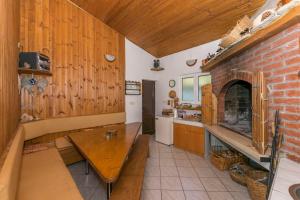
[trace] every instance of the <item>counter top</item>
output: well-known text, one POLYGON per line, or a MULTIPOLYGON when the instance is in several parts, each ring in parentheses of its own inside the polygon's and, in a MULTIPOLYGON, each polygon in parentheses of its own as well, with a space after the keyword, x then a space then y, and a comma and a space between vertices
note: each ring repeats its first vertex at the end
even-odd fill
POLYGON ((235 149, 259 164, 265 168, 265 169, 269 169, 269 162, 261 162, 261 158, 269 157, 271 153, 269 148, 267 151, 265 155, 259 154, 253 145, 251 139, 245 137, 241 135, 223 127, 215 125, 211 126, 207 125, 205 125, 206 130, 220 140, 226 143, 235 149))
POLYGON ((204 127, 202 123, 197 121, 186 120, 184 119, 178 118, 174 118, 174 121, 172 122, 176 123, 188 125, 199 127, 204 127))

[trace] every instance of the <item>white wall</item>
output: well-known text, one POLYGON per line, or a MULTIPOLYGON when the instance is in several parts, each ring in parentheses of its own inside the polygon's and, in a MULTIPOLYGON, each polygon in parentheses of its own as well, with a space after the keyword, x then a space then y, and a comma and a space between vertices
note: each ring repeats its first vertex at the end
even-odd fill
POLYGON ((169 80, 174 79, 176 82, 176 86, 172 89, 176 91, 176 92, 179 97, 179 85, 180 76, 183 75, 192 73, 201 72, 200 68, 202 59, 206 58, 209 53, 214 53, 218 48, 219 40, 218 40, 205 44, 189 49, 173 54, 160 58, 161 65, 166 70, 158 72, 157 78, 156 89, 156 114, 161 114, 162 108, 168 107, 167 102, 169 99, 168 94, 171 89, 169 86, 169 80), (192 67, 188 67, 185 61, 191 59, 198 59, 197 63, 192 67))
MULTIPOLYGON (((157 75, 156 73, 150 70, 150 68, 153 64, 153 59, 157 59, 127 39, 125 39, 125 64, 126 68, 125 73, 125 79, 132 81, 141 81, 142 79, 155 80, 157 75)), ((133 122, 142 121, 142 95, 126 95, 125 100, 126 122, 128 123, 133 122)))

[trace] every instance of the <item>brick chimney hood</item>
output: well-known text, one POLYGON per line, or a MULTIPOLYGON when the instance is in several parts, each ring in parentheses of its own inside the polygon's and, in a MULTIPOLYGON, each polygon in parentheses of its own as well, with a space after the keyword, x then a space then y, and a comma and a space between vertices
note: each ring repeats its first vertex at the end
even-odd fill
MULTIPOLYGON (((248 38, 224 52, 206 65, 202 67, 202 71, 209 71, 212 76, 213 93, 218 97, 221 93, 223 87, 234 74, 238 73, 241 77, 236 79, 249 79, 249 77, 258 72, 263 74, 267 90, 267 99, 266 108, 267 106, 266 120, 268 136, 271 136, 271 128, 274 117, 275 110, 279 110, 281 120, 280 131, 284 136, 284 144, 283 149, 289 158, 300 163, 300 6, 297 6, 267 27, 258 31, 248 38)), ((218 119, 219 117, 219 107, 218 105, 218 119)))

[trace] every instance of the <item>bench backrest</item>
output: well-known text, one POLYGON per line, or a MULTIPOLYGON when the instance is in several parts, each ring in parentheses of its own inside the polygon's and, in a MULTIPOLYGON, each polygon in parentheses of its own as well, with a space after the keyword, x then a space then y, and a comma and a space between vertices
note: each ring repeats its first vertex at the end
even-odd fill
POLYGON ((24 140, 24 130, 22 126, 21 125, 18 129, 16 134, 10 146, 3 165, 0 172, 0 199, 3 200, 14 200, 16 196, 16 193, 19 181, 20 171, 21 167, 22 155, 24 140))
POLYGON ((70 117, 56 118, 37 121, 22 124, 25 130, 25 140, 29 140, 46 134, 66 131, 87 128, 100 126, 119 123, 125 123, 125 113, 123 112, 121 113, 115 113, 95 115, 83 116, 70 117))

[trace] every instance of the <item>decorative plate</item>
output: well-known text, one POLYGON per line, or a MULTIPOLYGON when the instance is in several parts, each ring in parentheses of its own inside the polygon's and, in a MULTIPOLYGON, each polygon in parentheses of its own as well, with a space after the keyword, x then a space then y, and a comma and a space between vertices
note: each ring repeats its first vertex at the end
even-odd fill
POLYGON ((195 65, 197 63, 197 59, 191 59, 186 61, 187 66, 191 67, 195 65))
POLYGON ((109 54, 105 54, 105 56, 104 56, 106 60, 110 62, 114 62, 116 58, 114 55, 109 54))

